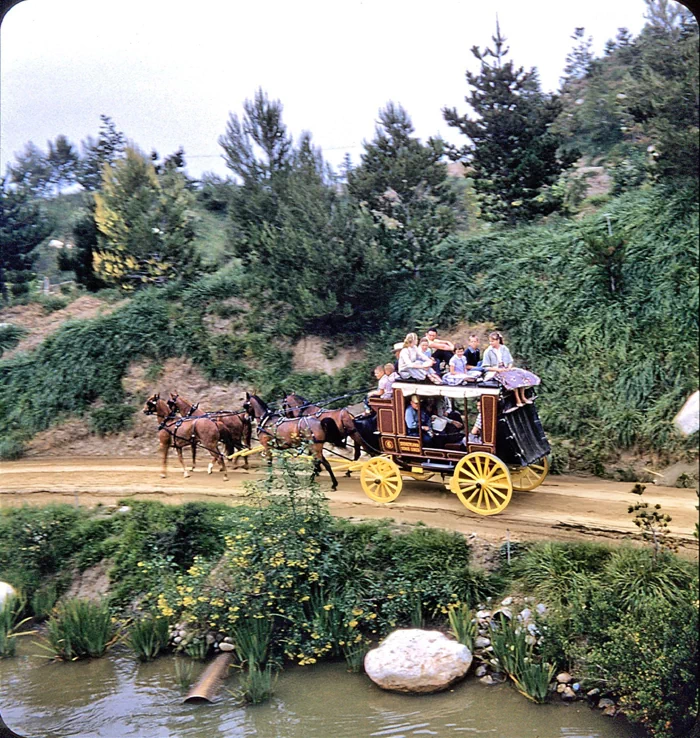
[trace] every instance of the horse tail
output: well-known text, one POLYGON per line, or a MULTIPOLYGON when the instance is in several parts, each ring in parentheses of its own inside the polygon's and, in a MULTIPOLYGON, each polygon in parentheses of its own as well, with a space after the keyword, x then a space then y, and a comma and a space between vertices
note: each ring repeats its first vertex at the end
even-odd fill
POLYGON ((335 421, 330 418, 323 418, 320 422, 322 428, 325 434, 326 441, 338 447, 345 447, 344 439, 335 421))

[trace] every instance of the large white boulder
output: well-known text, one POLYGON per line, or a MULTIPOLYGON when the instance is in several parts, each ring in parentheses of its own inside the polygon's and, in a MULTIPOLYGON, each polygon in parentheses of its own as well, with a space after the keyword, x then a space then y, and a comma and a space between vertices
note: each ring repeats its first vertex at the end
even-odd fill
POLYGON ((379 647, 368 652, 364 661, 364 668, 371 680, 381 688, 394 691, 414 693, 425 693, 441 691, 465 676, 472 662, 472 655, 467 647, 449 638, 439 631, 429 631, 417 629, 405 629, 393 632, 381 643, 379 647))
POLYGON ((2 607, 6 599, 12 596, 16 596, 16 590, 9 584, 5 582, 0 581, 0 608, 2 607))

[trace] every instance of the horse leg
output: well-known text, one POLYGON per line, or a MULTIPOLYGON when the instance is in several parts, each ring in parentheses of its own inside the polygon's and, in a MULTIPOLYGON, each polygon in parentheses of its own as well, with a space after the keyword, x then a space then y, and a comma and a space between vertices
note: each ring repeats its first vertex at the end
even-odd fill
POLYGON ((192 459, 192 463, 190 471, 194 471, 195 469, 196 457, 196 451, 197 445, 196 443, 192 443, 191 447, 192 459))
POLYGON ((166 478, 166 474, 167 456, 169 449, 169 444, 165 443, 160 443, 161 461, 161 478, 166 478))
POLYGON ((331 466, 327 459, 325 457, 321 451, 320 462, 327 471, 328 472, 332 482, 332 488, 333 490, 337 489, 338 483, 331 466))
POLYGON ((182 447, 176 446, 176 450, 178 458, 183 470, 183 476, 187 479, 190 475, 188 472, 184 461, 182 447))
POLYGON ((332 489, 336 489, 338 485, 337 480, 330 464, 323 454, 323 443, 319 444, 314 444, 314 454, 315 458, 314 465, 314 471, 312 475, 313 480, 320 472, 320 466, 322 465, 326 470, 331 478, 332 484, 332 489))

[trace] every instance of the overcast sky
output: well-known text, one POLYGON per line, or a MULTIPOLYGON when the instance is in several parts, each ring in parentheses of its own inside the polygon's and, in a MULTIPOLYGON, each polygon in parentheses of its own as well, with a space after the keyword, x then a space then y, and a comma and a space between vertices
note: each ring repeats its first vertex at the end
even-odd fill
POLYGON ((479 70, 470 48, 489 44, 498 18, 516 64, 539 69, 543 90, 556 91, 576 26, 585 26, 598 54, 623 25, 636 35, 644 25, 644 0, 413 0, 278 0, 235 2, 176 0, 25 0, 8 12, 0 30, 0 172, 30 140, 45 150, 47 140, 64 133, 74 143, 98 133, 101 113, 109 115, 123 132, 145 152, 155 148, 162 157, 184 146, 189 174, 197 177, 204 171, 227 174, 217 141, 231 112, 241 113, 243 101, 259 86, 283 102, 285 122, 295 136, 306 128, 331 164, 338 165, 347 151, 357 164, 364 140, 372 139, 378 110, 391 99, 406 107, 421 138, 437 134, 459 143, 459 135, 444 124, 440 109, 446 105, 465 112, 465 69, 479 70))

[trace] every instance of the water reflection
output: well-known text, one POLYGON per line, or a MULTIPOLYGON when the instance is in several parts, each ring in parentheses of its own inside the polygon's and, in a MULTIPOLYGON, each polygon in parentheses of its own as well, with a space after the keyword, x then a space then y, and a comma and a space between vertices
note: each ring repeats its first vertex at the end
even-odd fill
POLYGON ((151 664, 140 664, 124 654, 105 659, 69 664, 45 664, 26 655, 0 662, 0 711, 8 725, 20 733, 35 738, 222 738, 329 738, 411 738, 415 736, 517 738, 636 738, 645 735, 622 722, 611 720, 582 704, 535 706, 506 685, 485 688, 472 678, 450 690, 436 695, 412 696, 382 692, 363 676, 346 673, 344 664, 326 664, 286 670, 278 679, 274 700, 262 706, 242 707, 232 695, 237 686, 237 676, 229 677, 213 705, 183 704, 172 658, 163 658, 151 664))

